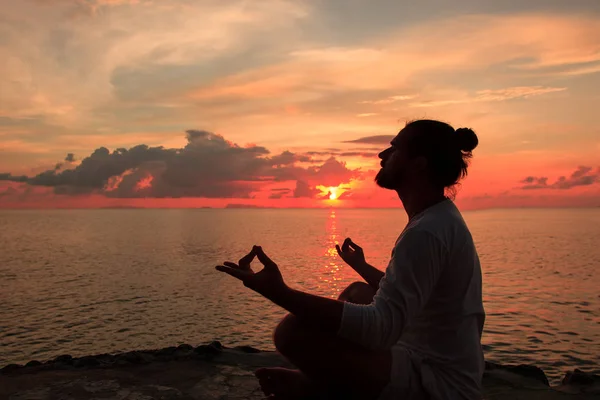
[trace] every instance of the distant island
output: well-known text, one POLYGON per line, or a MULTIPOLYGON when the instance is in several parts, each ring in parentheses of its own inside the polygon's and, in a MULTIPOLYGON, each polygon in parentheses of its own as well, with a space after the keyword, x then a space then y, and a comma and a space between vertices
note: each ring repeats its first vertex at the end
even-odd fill
POLYGON ((229 209, 249 208, 272 208, 258 205, 247 204, 239 203, 229 203, 231 204, 227 204, 224 208, 229 209))

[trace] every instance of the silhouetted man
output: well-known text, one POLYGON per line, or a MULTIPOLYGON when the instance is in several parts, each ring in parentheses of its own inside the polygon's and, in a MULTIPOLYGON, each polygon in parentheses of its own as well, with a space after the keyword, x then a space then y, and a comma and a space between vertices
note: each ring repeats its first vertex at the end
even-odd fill
POLYGON ((471 234, 455 204, 446 195, 467 173, 468 161, 478 143, 477 135, 469 128, 456 129, 439 121, 419 120, 407 124, 392 141, 390 147, 380 153, 381 168, 376 177, 377 185, 397 192, 409 219, 395 244, 390 261, 384 273, 366 262, 361 248, 348 239, 337 249, 341 257, 366 280, 353 283, 335 300, 304 293, 287 286, 276 264, 257 245, 236 264, 228 262, 216 268, 243 281, 245 285, 290 312, 278 325, 274 334, 274 346, 298 369, 264 368, 256 372, 263 391, 273 399, 299 399, 314 393, 346 393, 362 399, 480 399, 484 359, 480 341, 485 317, 482 299, 482 280, 479 259, 471 234), (259 272, 254 272, 249 265, 256 256, 265 267, 259 272))

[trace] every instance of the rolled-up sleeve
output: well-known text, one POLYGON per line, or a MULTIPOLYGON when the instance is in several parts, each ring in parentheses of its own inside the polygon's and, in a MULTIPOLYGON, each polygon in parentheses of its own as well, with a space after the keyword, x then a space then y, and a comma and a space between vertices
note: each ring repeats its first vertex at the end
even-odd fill
POLYGON ((408 229, 397 243, 390 262, 386 270, 372 304, 368 305, 361 305, 345 302, 338 336, 371 349, 388 349, 398 342, 406 325, 426 304, 437 283, 445 262, 447 250, 441 240, 428 231, 408 229))

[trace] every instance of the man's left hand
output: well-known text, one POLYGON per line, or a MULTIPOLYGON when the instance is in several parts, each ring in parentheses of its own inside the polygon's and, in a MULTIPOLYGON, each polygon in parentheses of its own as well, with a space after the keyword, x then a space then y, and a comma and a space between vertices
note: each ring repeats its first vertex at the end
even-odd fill
POLYGON ((277 264, 274 262, 265 254, 260 246, 254 246, 250 252, 239 260, 238 264, 230 262, 225 262, 215 268, 219 271, 224 272, 242 281, 244 285, 262 295, 268 299, 273 300, 287 288, 277 264), (250 264, 256 256, 265 268, 258 272, 253 271, 250 264))

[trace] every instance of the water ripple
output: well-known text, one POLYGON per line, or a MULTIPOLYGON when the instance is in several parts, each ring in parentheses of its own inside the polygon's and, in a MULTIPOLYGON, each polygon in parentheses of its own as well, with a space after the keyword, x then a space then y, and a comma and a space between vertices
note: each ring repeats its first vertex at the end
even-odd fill
MULTIPOLYGON (((294 287, 328 297, 337 297, 343 288, 360 277, 338 259, 334 246, 349 235, 364 248, 370 263, 384 269, 405 218, 401 211, 387 210, 74 210, 66 211, 0 211, 0 302, 4 305, 0 314, 0 365, 47 359, 67 353, 75 356, 221 340, 228 345, 246 344, 272 350, 271 330, 286 313, 232 279, 215 272, 213 266, 226 260, 236 260, 254 244, 260 244, 280 266, 287 281, 294 287)), ((598 291, 600 256, 600 210, 491 210, 464 213, 478 246, 484 274, 484 303, 488 314, 482 343, 488 360, 509 363, 532 363, 542 367, 554 382, 568 369, 579 368, 600 374, 600 297, 598 291)))

